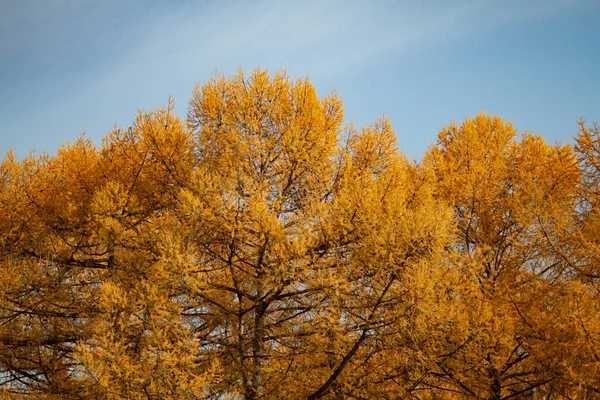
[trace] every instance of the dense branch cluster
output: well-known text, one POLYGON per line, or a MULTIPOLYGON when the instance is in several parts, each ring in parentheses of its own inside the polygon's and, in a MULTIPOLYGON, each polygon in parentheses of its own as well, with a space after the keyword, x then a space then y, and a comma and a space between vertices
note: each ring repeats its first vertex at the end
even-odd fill
POLYGON ((359 130, 343 124, 342 102, 333 94, 319 99, 309 81, 258 70, 251 74, 218 75, 194 91, 185 123, 175 115, 172 104, 155 111, 140 113, 131 128, 111 131, 99 147, 84 137, 59 149, 55 156, 34 154, 19 160, 9 152, 0 167, 0 398, 54 399, 569 399, 600 398, 600 128, 581 123, 574 144, 547 144, 539 135, 518 135, 510 123, 484 113, 444 128, 421 162, 410 162, 399 152, 396 135, 386 118, 359 130))

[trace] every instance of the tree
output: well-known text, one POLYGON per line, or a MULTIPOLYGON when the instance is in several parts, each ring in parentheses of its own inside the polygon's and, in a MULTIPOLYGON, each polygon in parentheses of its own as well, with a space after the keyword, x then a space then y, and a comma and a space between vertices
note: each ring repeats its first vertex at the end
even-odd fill
POLYGON ((579 171, 576 158, 569 145, 548 146, 540 136, 525 134, 520 141, 515 140, 516 132, 510 124, 498 118, 481 114, 459 125, 451 125, 440 132, 438 146, 431 148, 425 162, 438 175, 437 194, 454 206, 457 228, 449 257, 461 268, 475 289, 466 292, 465 309, 471 333, 465 338, 461 336, 450 343, 456 349, 440 358, 438 376, 469 397, 503 399, 527 396, 573 396, 582 391, 580 383, 587 379, 581 368, 583 361, 577 358, 586 338, 582 326, 573 327, 573 322, 594 305, 587 294, 581 300, 585 306, 575 299, 587 292, 573 276, 572 266, 564 256, 568 245, 563 239, 577 224, 576 194, 579 181, 579 171))
POLYGON ((438 144, 430 148, 421 164, 409 162, 399 151, 395 132, 385 117, 363 128, 343 127, 342 103, 334 93, 320 99, 308 79, 291 80, 285 73, 270 74, 260 69, 250 74, 217 75, 193 91, 186 122, 175 115, 173 101, 158 110, 140 113, 130 128, 112 130, 98 147, 85 137, 59 148, 56 155, 32 154, 19 161, 11 152, 0 163, 0 397, 55 399, 144 399, 395 398, 440 399, 592 398, 598 396, 600 324, 598 226, 600 138, 597 127, 581 124, 576 146, 547 144, 540 136, 528 134, 518 138, 511 123, 483 114, 440 130, 438 144))
POLYGON ((600 271, 598 270, 600 250, 598 247, 597 230, 599 222, 600 188, 600 127, 596 124, 587 127, 584 121, 579 121, 579 133, 575 138, 576 142, 575 146, 583 175, 579 195, 579 202, 581 218, 579 234, 579 256, 573 259, 573 267, 583 276, 594 282, 600 277, 600 271))
POLYGON ((197 393, 201 385, 203 391, 215 365, 204 366, 182 356, 192 346, 190 329, 182 326, 172 285, 179 278, 165 259, 171 250, 160 227, 180 188, 177 183, 191 170, 191 137, 180 122, 171 115, 171 107, 151 113, 141 113, 133 127, 127 131, 115 130, 107 138, 102 149, 98 149, 88 140, 82 139, 59 150, 57 156, 29 157, 18 163, 10 154, 3 164, 2 211, 3 218, 2 277, 2 362, 4 386, 10 391, 35 396, 134 398, 144 395, 155 398, 166 395, 178 397, 176 390, 197 393))
POLYGON ((57 156, 29 157, 20 162, 10 155, 3 161, 0 207, 2 290, 0 301, 2 387, 15 395, 72 398, 299 398, 397 396, 412 390, 426 367, 419 332, 425 332, 440 269, 438 260, 449 229, 447 208, 432 197, 430 177, 399 155, 394 132, 385 118, 359 132, 350 127, 342 139, 342 106, 335 94, 319 99, 307 78, 292 82, 286 75, 257 70, 248 77, 243 71, 229 78, 217 76, 193 93, 186 127, 173 113, 172 104, 155 112, 141 112, 131 129, 114 129, 99 148, 84 138, 59 150, 57 156))
POLYGON ((400 295, 422 267, 434 258, 444 236, 444 209, 434 202, 428 188, 419 186, 420 177, 398 153, 394 133, 385 119, 359 133, 350 129, 344 148, 338 145, 342 115, 340 101, 333 95, 319 101, 308 80, 291 81, 279 73, 272 79, 263 71, 256 71, 250 78, 241 73, 228 80, 218 76, 193 96, 188 119, 190 127, 196 130, 198 166, 182 196, 183 235, 193 259, 202 261, 189 298, 189 310, 196 315, 204 353, 216 353, 226 372, 221 391, 238 393, 245 398, 272 397, 317 398, 333 395, 350 397, 357 388, 357 379, 363 381, 376 372, 366 360, 383 351, 376 348, 376 331, 401 318, 407 319, 410 294, 400 295))

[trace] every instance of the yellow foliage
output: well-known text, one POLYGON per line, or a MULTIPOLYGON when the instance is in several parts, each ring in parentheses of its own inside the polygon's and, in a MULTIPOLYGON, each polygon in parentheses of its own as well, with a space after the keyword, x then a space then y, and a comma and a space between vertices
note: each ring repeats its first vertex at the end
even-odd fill
POLYGON ((366 127, 343 126, 343 106, 335 93, 319 98, 310 81, 258 69, 249 74, 215 75, 203 87, 195 87, 185 122, 175 115, 172 101, 158 110, 140 113, 130 128, 112 130, 98 146, 85 137, 59 148, 55 156, 33 154, 20 160, 9 152, 0 165, 0 398, 219 399, 417 398, 424 399, 594 398, 600 389, 598 270, 599 129, 582 124, 576 145, 548 145, 539 135, 518 136, 510 123, 484 113, 443 129, 421 164, 411 163, 401 154, 390 122, 385 117, 366 127))

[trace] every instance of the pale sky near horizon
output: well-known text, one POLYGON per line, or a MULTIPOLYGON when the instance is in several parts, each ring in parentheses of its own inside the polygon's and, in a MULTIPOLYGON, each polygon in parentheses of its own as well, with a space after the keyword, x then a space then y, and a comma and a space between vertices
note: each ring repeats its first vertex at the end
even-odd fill
POLYGON ((309 76, 321 97, 335 89, 344 103, 345 121, 362 127, 385 113, 398 134, 400 147, 411 158, 421 158, 428 145, 434 144, 439 128, 484 111, 512 121, 518 130, 542 134, 549 142, 570 142, 577 131, 576 120, 600 121, 600 0, 394 1, 389 0, 303 1, 236 1, 0 0, 0 155, 12 148, 22 157, 32 149, 55 151, 62 143, 75 139, 83 131, 97 143, 115 125, 126 127, 132 123, 138 109, 153 109, 165 104, 170 94, 175 98, 177 113, 183 118, 194 84, 202 84, 217 70, 229 75, 240 67, 250 71, 259 66, 274 71, 285 67, 292 78, 309 76))

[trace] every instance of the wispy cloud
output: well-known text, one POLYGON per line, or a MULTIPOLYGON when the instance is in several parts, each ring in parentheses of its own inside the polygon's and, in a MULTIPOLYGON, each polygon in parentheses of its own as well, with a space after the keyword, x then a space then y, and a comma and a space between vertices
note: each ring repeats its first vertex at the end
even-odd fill
MULTIPOLYGON (((184 81, 191 76, 202 78, 215 69, 230 70, 242 65, 251 68, 258 65, 274 68, 287 65, 296 74, 310 73, 324 79, 344 74, 351 75, 360 71, 364 65, 391 54, 402 55, 519 21, 538 18, 575 6, 576 2, 563 0, 526 2, 516 1, 401 2, 333 1, 278 2, 272 1, 240 2, 214 2, 203 5, 193 2, 181 4, 137 28, 142 31, 143 43, 103 73, 106 80, 117 82, 127 78, 135 82, 155 78, 184 81)), ((103 87, 108 82, 99 82, 103 87)))
POLYGON ((259 66, 271 69, 286 67, 292 76, 302 76, 309 73, 314 81, 328 89, 338 86, 340 82, 360 78, 361 74, 388 57, 409 58, 417 53, 515 23, 543 18, 590 4, 593 0, 475 1, 401 1, 385 0, 277 1, 141 2, 106 2, 55 0, 33 1, 0 0, 0 70, 5 78, 0 78, 0 106, 11 112, 24 109, 32 102, 36 115, 13 119, 12 129, 25 121, 38 121, 37 130, 78 131, 84 123, 94 133, 103 134, 111 123, 128 124, 136 107, 154 108, 172 94, 183 104, 197 81, 205 79, 217 69, 227 73, 241 66, 250 69, 259 66))

